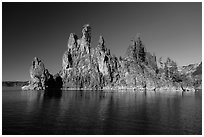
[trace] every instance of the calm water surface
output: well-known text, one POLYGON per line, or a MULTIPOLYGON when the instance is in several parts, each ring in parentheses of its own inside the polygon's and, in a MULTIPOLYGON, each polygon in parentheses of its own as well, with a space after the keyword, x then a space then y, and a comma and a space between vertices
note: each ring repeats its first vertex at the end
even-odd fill
POLYGON ((127 91, 129 92, 115 92, 93 91, 55 91, 58 93, 50 93, 42 91, 26 91, 7 89, 2 92, 2 124, 3 134, 202 134, 202 96, 201 90, 195 93, 189 92, 182 93, 180 92, 147 92, 147 93, 139 91, 135 92, 127 91))

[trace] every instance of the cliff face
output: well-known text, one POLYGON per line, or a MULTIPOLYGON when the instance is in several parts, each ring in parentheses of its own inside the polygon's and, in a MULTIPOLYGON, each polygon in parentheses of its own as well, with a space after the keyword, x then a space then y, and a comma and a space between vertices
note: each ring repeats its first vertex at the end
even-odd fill
MULTIPOLYGON (((191 74, 196 71, 196 70, 199 66, 199 63, 195 63, 197 64, 190 64, 186 66, 182 66, 177 69, 181 72, 180 73, 187 75, 187 74, 191 74)), ((201 66, 202 68, 202 65, 201 66)))
POLYGON ((63 88, 73 88, 92 89, 129 88, 142 88, 155 89, 159 83, 160 83, 156 73, 157 69, 156 56, 148 53, 139 36, 136 40, 132 40, 132 41, 126 53, 126 57, 118 59, 118 58, 110 54, 110 50, 106 48, 104 38, 100 35, 98 45, 94 48, 90 48, 91 33, 91 29, 89 25, 85 25, 82 30, 82 38, 78 38, 75 34, 70 34, 68 42, 68 48, 65 52, 62 59, 62 69, 60 73, 63 80, 63 88))
POLYGON ((187 88, 187 87, 192 89, 193 85, 188 83, 192 83, 196 80, 191 77, 187 77, 187 73, 184 74, 184 69, 178 69, 176 63, 169 58, 164 62, 160 61, 160 67, 157 66, 157 59, 155 55, 148 52, 142 42, 140 37, 132 40, 128 48, 124 58, 120 57, 119 59, 115 56, 111 54, 110 50, 106 48, 105 42, 104 38, 100 35, 98 45, 94 48, 90 47, 91 41, 91 27, 87 24, 82 27, 82 36, 80 39, 75 33, 71 33, 68 40, 67 50, 65 52, 62 57, 62 70, 58 71, 60 72, 53 77, 44 66, 44 64, 37 58, 35 58, 30 70, 30 74, 31 78, 29 86, 24 86, 23 89, 31 90, 35 90, 59 88, 64 87, 62 88, 87 89, 125 89, 129 88, 140 89, 148 89, 152 90, 161 89, 165 89, 179 90, 187 88))
POLYGON ((66 88, 74 88, 95 89, 101 89, 106 85, 112 81, 114 70, 114 68, 117 63, 114 59, 110 54, 110 50, 107 50, 105 46, 104 40, 102 36, 99 39, 99 43, 97 47, 95 48, 90 48, 91 36, 91 29, 89 25, 84 25, 83 29, 82 30, 82 38, 77 39, 79 38, 74 34, 70 34, 70 36, 68 42, 68 48, 65 52, 62 59, 62 69, 60 73, 61 76, 63 81, 63 87, 66 88))
POLYGON ((201 63, 191 64, 187 66, 183 66, 179 68, 179 72, 183 75, 184 75, 190 79, 190 82, 187 83, 190 83, 191 82, 195 88, 200 89, 202 88, 202 61, 201 63))

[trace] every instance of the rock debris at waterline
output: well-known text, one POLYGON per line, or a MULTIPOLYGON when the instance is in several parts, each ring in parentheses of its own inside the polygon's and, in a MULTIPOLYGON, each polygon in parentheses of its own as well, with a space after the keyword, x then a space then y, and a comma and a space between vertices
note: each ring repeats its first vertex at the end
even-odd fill
POLYGON ((187 75, 183 74, 179 71, 177 66, 175 62, 168 57, 166 63, 159 60, 160 64, 158 66, 156 56, 149 53, 143 44, 140 37, 137 37, 137 39, 133 39, 130 44, 124 57, 117 58, 117 57, 111 54, 110 49, 107 49, 106 47, 104 38, 100 35, 98 45, 94 48, 90 47, 91 41, 91 28, 89 24, 85 24, 82 29, 82 36, 80 39, 75 33, 71 33, 68 40, 67 50, 65 52, 62 57, 62 69, 57 74, 53 75, 49 73, 48 69, 46 69, 44 64, 39 58, 35 57, 30 69, 30 78, 29 85, 22 87, 22 90, 42 90, 61 89, 65 89, 104 90, 108 89, 119 90, 129 89, 162 90, 195 90, 195 83, 202 81, 202 77, 196 79, 194 75, 187 75))

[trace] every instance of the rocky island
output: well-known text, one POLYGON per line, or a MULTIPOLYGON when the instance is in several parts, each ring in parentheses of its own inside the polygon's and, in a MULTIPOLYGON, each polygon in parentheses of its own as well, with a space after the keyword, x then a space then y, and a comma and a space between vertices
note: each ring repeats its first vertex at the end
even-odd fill
POLYGON ((162 61, 162 58, 157 59, 155 55, 148 52, 141 39, 139 36, 131 41, 131 43, 127 49, 126 53, 124 57, 117 57, 111 54, 110 49, 106 48, 104 37, 100 35, 98 45, 95 47, 91 47, 91 28, 89 24, 85 24, 82 29, 82 36, 80 39, 76 34, 72 33, 70 35, 68 41, 67 49, 63 55, 62 60, 62 68, 57 74, 53 75, 49 73, 48 69, 46 69, 44 64, 39 58, 35 57, 32 63, 30 70, 30 74, 31 80, 29 81, 29 85, 23 86, 21 90, 38 90, 61 89, 73 89, 96 90, 104 90, 109 89, 118 90, 122 89, 145 90, 182 90, 180 91, 194 90, 197 88, 201 88, 202 78, 202 63, 198 64, 192 64, 188 66, 178 67, 175 61, 169 58, 168 57, 166 61, 162 61))

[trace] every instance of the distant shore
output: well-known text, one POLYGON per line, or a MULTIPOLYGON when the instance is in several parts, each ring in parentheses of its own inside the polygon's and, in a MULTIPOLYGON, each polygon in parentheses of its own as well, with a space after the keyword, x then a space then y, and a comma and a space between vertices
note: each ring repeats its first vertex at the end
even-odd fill
POLYGON ((21 87, 26 85, 29 84, 29 81, 2 81, 2 87, 21 87))

